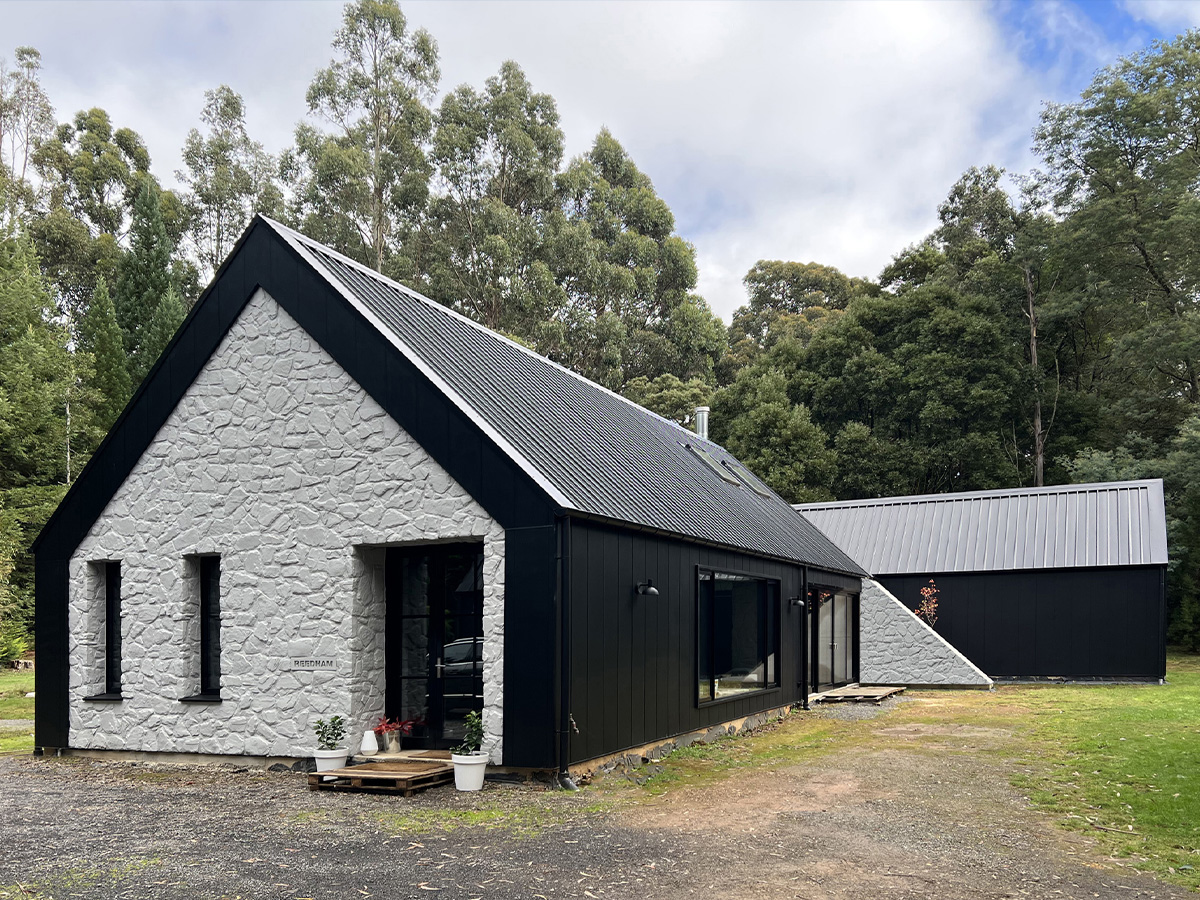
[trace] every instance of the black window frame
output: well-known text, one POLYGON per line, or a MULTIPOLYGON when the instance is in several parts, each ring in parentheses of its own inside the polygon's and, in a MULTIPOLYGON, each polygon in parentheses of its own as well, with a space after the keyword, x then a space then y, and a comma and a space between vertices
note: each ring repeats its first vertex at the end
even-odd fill
POLYGON ((121 566, 119 561, 109 561, 104 563, 105 601, 105 695, 120 697, 122 693, 122 661, 121 580, 121 566))
POLYGON ((103 629, 102 646, 103 668, 103 692, 83 697, 84 701, 122 701, 122 659, 121 578, 121 562, 113 560, 104 560, 88 563, 102 575, 103 611, 103 629))
MULTIPOLYGON (((700 708, 762 696, 782 689, 782 579, 753 572, 706 566, 696 566, 695 614, 696 618, 694 684, 696 706, 700 708), (745 579, 763 583, 768 586, 765 619, 758 624, 760 629, 768 622, 773 640, 766 641, 768 658, 774 655, 774 679, 768 682, 765 678, 761 687, 737 692, 725 697, 716 697, 716 684, 713 637, 716 632, 715 605, 710 609, 708 623, 702 623, 702 591, 706 575, 711 576, 715 585, 716 576, 728 576, 738 580, 745 579), (706 656, 709 675, 709 694, 707 698, 701 695, 700 682, 706 656), (701 647, 701 639, 707 633, 709 648, 701 647)), ((767 660, 763 660, 765 673, 767 660)))
POLYGON ((181 699, 184 703, 209 703, 220 702, 224 699, 221 693, 221 650, 220 629, 221 625, 220 568, 221 557, 217 554, 199 554, 189 558, 197 583, 197 615, 199 630, 199 692, 181 699))

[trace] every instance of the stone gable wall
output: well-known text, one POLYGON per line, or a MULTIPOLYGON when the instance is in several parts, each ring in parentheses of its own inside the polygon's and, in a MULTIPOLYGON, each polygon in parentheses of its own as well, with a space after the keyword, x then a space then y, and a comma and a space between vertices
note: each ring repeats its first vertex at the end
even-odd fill
POLYGON ((860 682, 864 684, 899 685, 990 686, 993 681, 879 583, 870 579, 864 579, 860 596, 860 682))
POLYGON ((338 713, 351 723, 350 750, 356 750, 363 731, 383 713, 384 678, 382 545, 470 538, 484 542, 484 721, 494 763, 502 754, 504 561, 504 531, 269 295, 258 291, 72 557, 70 565, 70 742, 76 748, 304 757, 316 747, 311 722, 338 713), (199 690, 198 597, 192 555, 221 555, 221 704, 181 703, 199 690), (120 560, 122 579, 123 701, 84 701, 104 689, 102 560, 120 560), (293 658, 333 659, 332 671, 293 670, 293 658))

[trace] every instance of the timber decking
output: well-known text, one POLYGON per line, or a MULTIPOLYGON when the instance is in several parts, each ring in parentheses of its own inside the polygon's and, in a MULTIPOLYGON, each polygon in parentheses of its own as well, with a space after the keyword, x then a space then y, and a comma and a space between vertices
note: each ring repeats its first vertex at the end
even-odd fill
POLYGON ((355 791, 400 794, 406 797, 426 788, 452 782, 454 777, 452 763, 437 760, 398 760, 383 762, 375 762, 322 772, 313 772, 308 775, 308 790, 355 791))
POLYGON ((874 702, 878 704, 890 697, 906 690, 904 686, 870 686, 851 685, 834 689, 815 695, 811 698, 811 702, 874 702))

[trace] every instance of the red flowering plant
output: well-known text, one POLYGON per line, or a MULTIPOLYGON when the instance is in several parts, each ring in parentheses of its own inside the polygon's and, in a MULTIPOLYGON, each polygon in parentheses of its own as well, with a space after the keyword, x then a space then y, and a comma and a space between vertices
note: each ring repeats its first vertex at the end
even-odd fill
POLYGON ((938 618, 938 607, 939 591, 934 580, 930 578, 928 586, 922 587, 919 591, 921 598, 917 607, 914 611, 917 616, 925 621, 928 625, 933 626, 938 618))
POLYGON ((399 736, 407 736, 411 735, 415 725, 419 724, 418 720, 411 720, 389 719, 385 717, 381 717, 378 724, 373 729, 376 733, 381 738, 390 733, 398 733, 399 736))

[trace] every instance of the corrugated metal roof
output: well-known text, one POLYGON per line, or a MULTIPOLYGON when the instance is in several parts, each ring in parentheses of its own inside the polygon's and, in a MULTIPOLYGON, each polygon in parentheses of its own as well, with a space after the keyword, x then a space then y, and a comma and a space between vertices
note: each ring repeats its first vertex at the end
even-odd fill
POLYGON ((701 444, 719 460, 734 460, 724 449, 551 361, 277 223, 266 220, 334 286, 422 369, 564 508, 845 573, 865 575, 855 563, 778 496, 724 481, 684 445, 701 444))
POLYGON ((796 509, 850 556, 875 575, 1060 568, 1159 565, 1168 563, 1163 485, 1160 479, 903 497, 797 505, 796 509))

